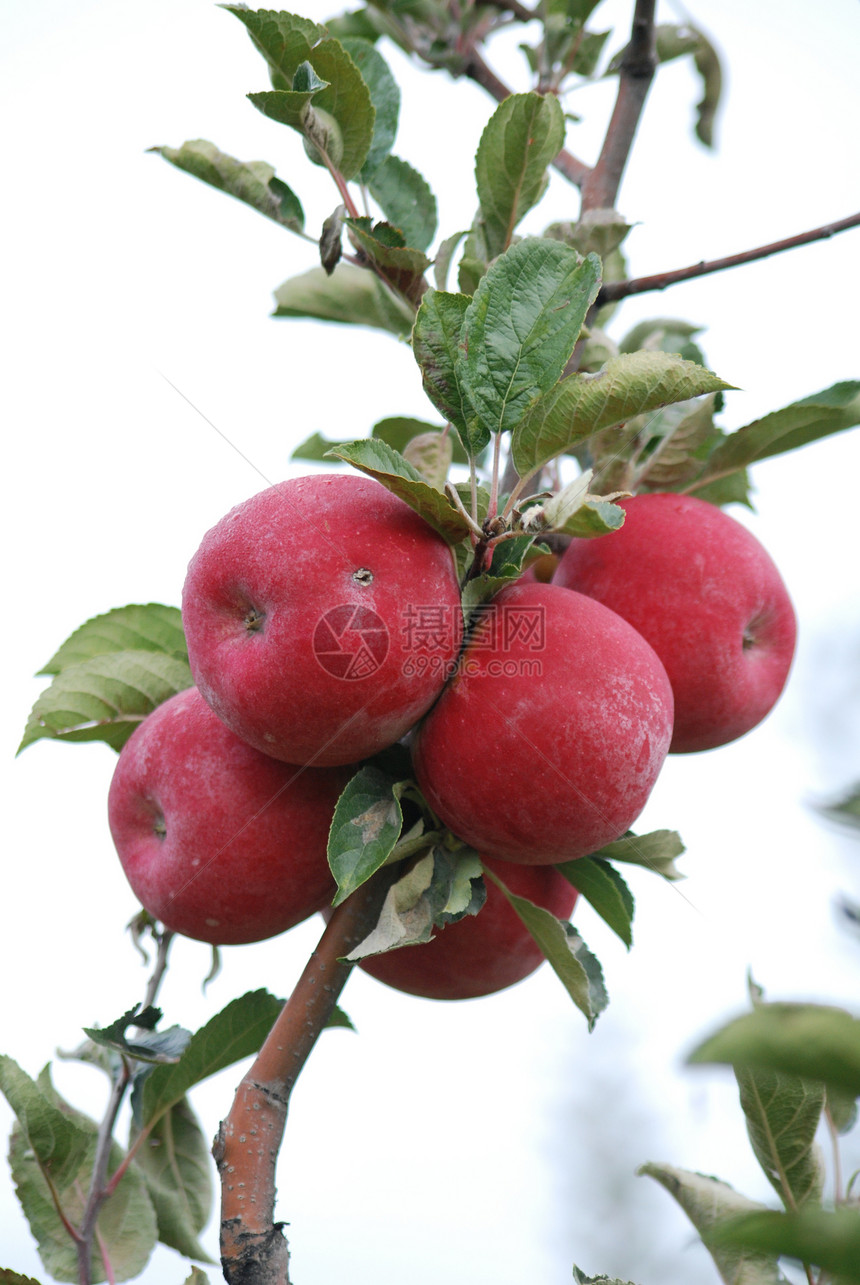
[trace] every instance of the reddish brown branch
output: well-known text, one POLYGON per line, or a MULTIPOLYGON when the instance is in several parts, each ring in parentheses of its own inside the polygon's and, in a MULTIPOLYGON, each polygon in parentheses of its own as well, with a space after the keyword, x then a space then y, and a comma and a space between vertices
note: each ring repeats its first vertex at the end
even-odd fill
POLYGON ((819 240, 826 239, 841 232, 860 225, 860 212, 845 218, 796 235, 733 255, 645 277, 611 283, 602 287, 596 301, 597 307, 637 294, 662 290, 674 284, 765 258, 775 254, 819 240))
POLYGON ((654 22, 655 0, 636 0, 630 41, 624 53, 620 67, 618 93, 599 158, 582 183, 582 212, 598 208, 613 208, 647 94, 657 66, 656 43, 654 22))
POLYGON ((230 1113, 221 1124, 212 1149, 222 1182, 221 1223, 221 1256, 225 1280, 231 1285, 288 1285, 288 1250, 281 1224, 274 1221, 276 1163, 284 1131, 290 1094, 309 1055, 332 1012, 353 966, 339 962, 373 929, 392 875, 388 869, 362 887, 336 910, 254 1063, 239 1085, 230 1113))

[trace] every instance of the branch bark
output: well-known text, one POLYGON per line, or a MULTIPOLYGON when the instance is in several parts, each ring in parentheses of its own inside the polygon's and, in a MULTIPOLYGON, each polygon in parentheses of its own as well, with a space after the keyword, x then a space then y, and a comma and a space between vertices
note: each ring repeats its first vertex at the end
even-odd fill
POLYGON ((593 208, 613 208, 647 94, 657 66, 656 43, 654 17, 656 0, 636 0, 630 40, 620 66, 618 93, 599 158, 582 183, 582 213, 593 208))
POLYGON ((860 211, 850 216, 799 234, 736 254, 645 277, 610 283, 602 287, 597 297, 596 307, 637 294, 653 291, 660 291, 676 283, 759 260, 784 251, 827 238, 854 227, 860 226, 860 211))
POLYGON ((340 961, 368 934, 375 924, 394 871, 387 867, 338 907, 256 1059, 239 1086, 230 1112, 221 1124, 212 1149, 222 1182, 221 1223, 221 1262, 227 1285, 289 1285, 288 1265, 289 1255, 282 1223, 274 1221, 276 1165, 284 1131, 291 1092, 310 1053, 330 1017, 353 966, 340 961))

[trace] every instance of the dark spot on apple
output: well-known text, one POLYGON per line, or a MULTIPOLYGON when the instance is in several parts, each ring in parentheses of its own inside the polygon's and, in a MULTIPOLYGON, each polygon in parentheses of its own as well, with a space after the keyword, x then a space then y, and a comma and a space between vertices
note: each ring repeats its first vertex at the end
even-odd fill
POLYGON ((373 573, 369 568, 363 567, 353 572, 353 579, 359 584, 365 586, 370 585, 373 580, 373 573))

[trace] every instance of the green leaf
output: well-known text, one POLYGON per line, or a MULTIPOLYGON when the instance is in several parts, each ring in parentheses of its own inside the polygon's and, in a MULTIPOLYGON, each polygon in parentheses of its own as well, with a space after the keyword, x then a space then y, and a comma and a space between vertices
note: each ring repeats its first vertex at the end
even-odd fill
POLYGON ((779 1272, 776 1257, 762 1252, 751 1253, 725 1246, 719 1234, 719 1225, 724 1219, 743 1212, 763 1210, 763 1206, 746 1198, 716 1178, 669 1166, 650 1163, 639 1168, 638 1174, 652 1177, 674 1197, 700 1235, 726 1285, 781 1285, 783 1278, 779 1272))
POLYGON ((63 1189, 71 1183, 90 1154, 95 1128, 86 1129, 76 1124, 64 1114, 13 1059, 5 1055, 0 1055, 0 1087, 18 1121, 21 1132, 27 1146, 58 1189, 63 1189))
POLYGON ((593 1029, 599 1014, 607 1008, 608 1000, 600 965, 572 925, 563 923, 548 911, 525 898, 513 894, 493 871, 485 870, 485 874, 498 886, 532 936, 578 1008, 586 1017, 589 1030, 593 1029))
POLYGON ((230 1002, 224 1009, 193 1035, 184 1054, 176 1064, 156 1067, 143 1082, 142 1091, 133 1101, 136 1123, 141 1128, 151 1124, 167 1110, 176 1105, 195 1084, 242 1059, 256 1054, 283 1007, 283 1002, 262 989, 247 994, 230 1002))
POLYGON ((583 260, 577 252, 557 241, 527 237, 494 261, 482 279, 464 316, 460 381, 485 430, 497 432, 516 427, 533 401, 556 384, 576 344, 587 312, 600 287, 601 265, 596 255, 583 260))
POLYGON ((374 171, 369 181, 369 190, 390 223, 401 230, 407 246, 425 252, 434 238, 437 226, 437 210, 436 199, 425 179, 408 162, 390 154, 374 171))
POLYGON ((512 449, 515 466, 521 476, 530 475, 557 456, 567 451, 592 434, 674 402, 731 387, 710 371, 672 355, 659 352, 637 352, 623 355, 610 361, 597 374, 573 374, 557 384, 531 407, 513 436, 512 449))
POLYGON ((132 604, 91 618, 70 635, 46 665, 38 673, 55 675, 72 665, 113 652, 135 650, 150 650, 167 654, 181 660, 188 660, 180 608, 154 603, 143 605, 132 604))
POLYGON ((670 881, 676 881, 686 877, 675 868, 674 860, 685 852, 685 847, 677 832, 668 830, 658 830, 645 835, 636 835, 631 832, 602 848, 592 856, 613 861, 620 861, 642 866, 670 881))
POLYGON ((722 70, 720 60, 715 48, 702 31, 697 31, 699 46, 694 55, 694 64, 701 79, 703 94, 701 100, 696 104, 697 116, 695 130, 696 137, 706 146, 714 147, 714 124, 722 93, 722 70))
POLYGON ((193 679, 187 661, 151 650, 129 650, 103 654, 65 668, 54 679, 49 688, 38 697, 29 718, 18 752, 39 739, 50 738, 71 741, 103 740, 117 750, 121 748, 139 723, 160 704, 174 694, 193 685, 193 679))
POLYGON ((728 1023, 700 1044, 688 1057, 692 1064, 719 1063, 767 1069, 825 1083, 850 1094, 855 1098, 860 1097, 860 1020, 839 1008, 808 1004, 768 1003, 728 1023))
POLYGON ((594 471, 588 469, 557 493, 537 507, 535 511, 529 510, 527 514, 528 525, 539 519, 542 528, 556 531, 573 537, 586 538, 597 536, 619 529, 625 521, 625 511, 611 501, 626 493, 618 492, 605 496, 593 495, 588 491, 594 471))
POLYGON ((482 865, 477 854, 467 849, 452 853, 436 845, 407 870, 388 891, 377 924, 371 932, 346 958, 354 962, 373 954, 432 940, 434 927, 454 922, 468 914, 477 914, 485 900, 482 865))
MULTIPOLYGON (((462 594, 462 603, 467 626, 474 611, 493 597, 503 586, 519 579, 530 554, 535 548, 533 535, 528 534, 515 536, 501 542, 495 546, 491 563, 488 570, 470 578, 465 585, 462 594)), ((549 551, 543 546, 537 546, 544 552, 549 551)))
POLYGON ((345 219, 346 226, 350 229, 351 239, 364 254, 381 269, 387 282, 403 295, 414 300, 417 305, 424 288, 424 274, 431 262, 421 251, 403 245, 399 230, 386 223, 371 225, 371 219, 345 219))
POLYGON ((715 1230, 713 1234, 715 1243, 748 1251, 793 1258, 838 1276, 840 1285, 860 1285, 860 1210, 853 1208, 830 1210, 810 1207, 792 1214, 764 1211, 733 1219, 715 1230))
POLYGON ((838 823, 854 828, 860 827, 860 783, 854 785, 840 797, 825 805, 820 806, 818 810, 829 819, 838 823))
MULTIPOLYGON (((407 417, 389 417, 377 422, 371 431, 371 436, 382 440, 402 454, 410 441, 417 436, 441 431, 442 425, 407 417)), ((457 435, 450 433, 454 463, 468 464, 468 458, 457 435)))
POLYGON ((634 913, 634 899, 623 878, 607 860, 595 855, 559 864, 556 868, 574 886, 630 950, 632 943, 632 924, 634 913))
POLYGON ((331 454, 381 482, 389 490, 407 503, 450 543, 456 544, 469 533, 468 524, 447 498, 426 481, 414 466, 380 439, 360 439, 352 443, 339 444, 331 450, 331 454))
POLYGON ((336 805, 328 841, 328 862, 339 889, 332 904, 337 906, 385 864, 400 836, 403 819, 399 799, 404 783, 397 783, 385 773, 372 766, 366 765, 358 771, 344 789, 336 805))
POLYGON ((453 458, 453 434, 438 431, 414 437, 406 446, 403 453, 406 460, 413 465, 436 490, 444 491, 453 458))
POLYGON ((205 1272, 198 1267, 194 1266, 183 1285, 210 1285, 209 1278, 205 1272))
POLYGON ((351 36, 340 38, 340 42, 357 67, 368 89, 375 113, 372 140, 362 171, 363 178, 367 179, 373 177, 390 152, 396 136, 401 98, 400 89, 384 58, 370 40, 351 36))
POLYGON ((274 168, 264 161, 243 162, 221 151, 212 143, 205 139, 187 141, 178 148, 163 146, 150 149, 178 168, 243 202, 280 225, 294 232, 302 232, 304 225, 304 212, 298 197, 287 185, 276 177, 274 168))
POLYGON ((326 1029, 333 1028, 347 1029, 354 1032, 357 1029, 347 1014, 337 1004, 333 1009, 326 1023, 326 1029))
POLYGON ((825 1102, 824 1084, 775 1071, 738 1066, 735 1071, 751 1144, 760 1166, 787 1208, 801 1207, 810 1201, 819 1202, 823 1185, 824 1174, 815 1138, 825 1102))
POLYGON ((666 409, 658 415, 659 433, 656 446, 649 456, 645 457, 637 471, 637 489, 664 490, 679 490, 701 471, 701 456, 723 435, 714 427, 713 418, 716 394, 711 394, 701 399, 679 403, 666 409))
POLYGON ((826 436, 854 427, 860 422, 860 381, 845 381, 765 416, 749 424, 724 438, 708 459, 705 469, 687 491, 697 491, 711 480, 734 472, 765 458, 801 447, 826 436))
POLYGON ((601 1275, 594 1277, 586 1276, 584 1272, 575 1265, 573 1267, 573 1281, 574 1285, 634 1285, 634 1282, 623 1282, 616 1278, 610 1278, 605 1275, 601 1275))
POLYGON ((407 303, 385 287, 372 271, 348 264, 340 264, 330 277, 322 267, 316 267, 301 275, 288 279, 275 292, 276 308, 273 316, 311 318, 323 321, 357 325, 384 330, 402 339, 409 335, 414 321, 414 312, 407 303))
POLYGON ((34 1278, 23 1275, 10 1269, 0 1268, 0 1285, 42 1285, 34 1278))
MULTIPOLYGON (((315 112, 319 109, 329 114, 339 126, 342 143, 342 151, 336 167, 347 181, 356 177, 367 159, 373 137, 375 114, 369 89, 356 65, 339 41, 329 38, 318 42, 300 61, 308 61, 319 79, 325 83, 324 88, 301 91, 281 89, 249 94, 248 98, 258 110, 271 119, 289 126, 310 137, 312 130, 309 124, 308 108, 315 112)), ((292 84, 295 67, 288 78, 292 84)))
POLYGON ((139 1012, 136 1005, 107 1028, 84 1028, 84 1032, 94 1043, 114 1050, 125 1056, 140 1062, 157 1064, 177 1062, 188 1043, 191 1033, 184 1028, 175 1025, 158 1033, 154 1028, 162 1015, 160 1009, 151 1007, 139 1012), (138 1035, 130 1039, 126 1033, 129 1025, 139 1029, 138 1035))
MULTIPOLYGON (((144 1178, 156 1215, 159 1241, 192 1259, 213 1263, 196 1239, 211 1215, 213 1191, 209 1142, 187 1101, 183 1098, 162 1115, 140 1145, 133 1162, 144 1178)), ((138 1135, 133 1127, 129 1145, 134 1143, 138 1135)))
MULTIPOLYGON (((78 1163, 58 1167, 42 1164, 31 1132, 23 1123, 13 1131, 9 1159, 19 1199, 39 1248, 40 1257, 47 1271, 57 1280, 79 1281, 78 1252, 61 1220, 45 1176, 47 1171, 68 1222, 80 1225, 90 1184, 98 1130, 96 1123, 69 1106, 54 1090, 47 1067, 35 1087, 48 1106, 89 1141, 78 1157, 78 1163)), ((99 1214, 90 1270, 94 1285, 106 1279, 99 1242, 103 1245, 117 1281, 138 1275, 145 1267, 157 1240, 155 1215, 142 1179, 133 1169, 126 1172, 99 1214)), ((115 1142, 110 1149, 108 1173, 116 1172, 125 1154, 115 1142)))
POLYGON ((311 50, 326 34, 325 28, 306 18, 282 11, 266 10, 254 11, 243 5, 220 5, 240 20, 246 27, 253 43, 266 61, 271 72, 291 83, 299 64, 306 60, 311 50))
POLYGON ((434 262, 434 280, 436 288, 441 291, 446 291, 448 273, 453 257, 459 244, 468 234, 466 230, 457 232, 446 238, 440 244, 434 262))
POLYGON ((509 95, 497 108, 483 132, 476 154, 476 180, 489 257, 493 258, 505 251, 511 243, 515 228, 524 216, 542 198, 547 182, 547 168, 563 146, 565 133, 564 113, 556 96, 525 93, 509 95))
POLYGON ((458 432, 465 447, 473 455, 477 455, 489 442, 490 432, 477 422, 474 409, 465 387, 461 350, 461 337, 470 300, 467 295, 431 290, 426 290, 415 320, 412 336, 413 354, 421 369, 423 386, 429 399, 458 432))

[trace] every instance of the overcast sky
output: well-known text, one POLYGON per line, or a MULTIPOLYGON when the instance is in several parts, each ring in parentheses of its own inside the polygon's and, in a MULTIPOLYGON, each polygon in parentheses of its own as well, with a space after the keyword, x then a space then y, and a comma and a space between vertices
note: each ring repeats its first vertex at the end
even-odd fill
MULTIPOLYGON (((242 159, 267 158, 301 194, 312 231, 337 203, 324 175, 305 164, 298 137, 259 116, 243 95, 267 86, 263 64, 233 17, 204 0, 36 1, 4 9, 1 59, 5 130, 3 416, 8 428, 4 517, 8 567, 3 777, 7 798, 2 1050, 35 1075, 58 1047, 74 1047, 84 1025, 108 1023, 141 997, 147 977, 123 930, 136 908, 108 838, 104 804, 115 757, 106 747, 38 744, 12 759, 40 681, 30 677, 83 619, 128 602, 178 602, 187 563, 204 532, 241 498, 290 473, 289 451, 310 432, 359 437, 386 414, 431 415, 409 349, 380 334, 270 319, 272 288, 313 264, 313 248, 146 153, 148 146, 205 137, 242 159)), ((856 516, 857 435, 851 433, 756 468, 757 515, 741 514, 780 565, 798 609, 801 644, 787 696, 764 726, 732 747, 669 761, 639 826, 679 828, 687 844, 687 881, 675 889, 635 870, 636 944, 629 957, 585 906, 575 921, 604 964, 612 1003, 591 1037, 548 969, 503 996, 453 1006, 413 1000, 356 974, 343 998, 360 1034, 330 1033, 321 1042, 295 1096, 280 1175, 281 1214, 289 1223, 299 1285, 462 1282, 498 1285, 569 1280, 571 1262, 652 1285, 705 1285, 715 1274, 667 1197, 631 1171, 651 1158, 714 1173, 764 1201, 770 1195, 749 1154, 728 1075, 682 1069, 684 1050, 744 1004, 747 967, 773 998, 806 996, 857 1006, 860 947, 837 929, 832 902, 840 890, 860 897, 856 850, 818 821, 810 804, 860 777, 859 617, 856 516), (615 1154, 630 1234, 613 1229, 600 1173, 615 1154), (637 1276, 624 1247, 650 1238, 650 1261, 637 1276)), ((635 227, 627 243, 634 276, 736 252, 845 216, 857 209, 858 7, 851 1, 725 0, 700 12, 728 62, 727 99, 712 155, 690 139, 697 83, 685 63, 668 66, 655 85, 618 206, 635 227)), ((708 327, 702 341, 710 366, 741 390, 726 399, 728 428, 857 374, 856 308, 860 231, 625 305, 612 327, 616 338, 643 316, 680 316, 708 327)), ((474 86, 419 75, 390 53, 405 90, 397 150, 423 170, 440 197, 440 236, 467 225, 473 214, 472 154, 493 105, 474 86)), ((224 951, 224 971, 203 996, 207 948, 182 941, 162 997, 167 1021, 196 1027, 241 992, 262 985, 286 994, 319 932, 316 922, 267 944, 224 951)), ((0 1164, 0 1265, 45 1278, 4 1167, 0 1164)), ((611 104, 611 85, 576 94, 569 149, 591 161, 611 104)), ((105 1088, 94 1071, 62 1064, 56 1081, 76 1105, 100 1115, 105 1088)), ((208 1132, 213 1132, 240 1074, 231 1070, 193 1097, 208 1132)), ((557 178, 526 228, 577 214, 574 193, 557 178)), ((181 1259, 159 1249, 142 1279, 147 1285, 184 1281, 181 1259)), ((514 88, 526 88, 523 62, 513 46, 497 56, 514 88)), ((595 17, 623 32, 630 6, 608 0, 595 17)), ((301 11, 321 20, 332 11, 315 0, 301 11)), ((0 1133, 12 1118, 0 1102, 0 1133)))

